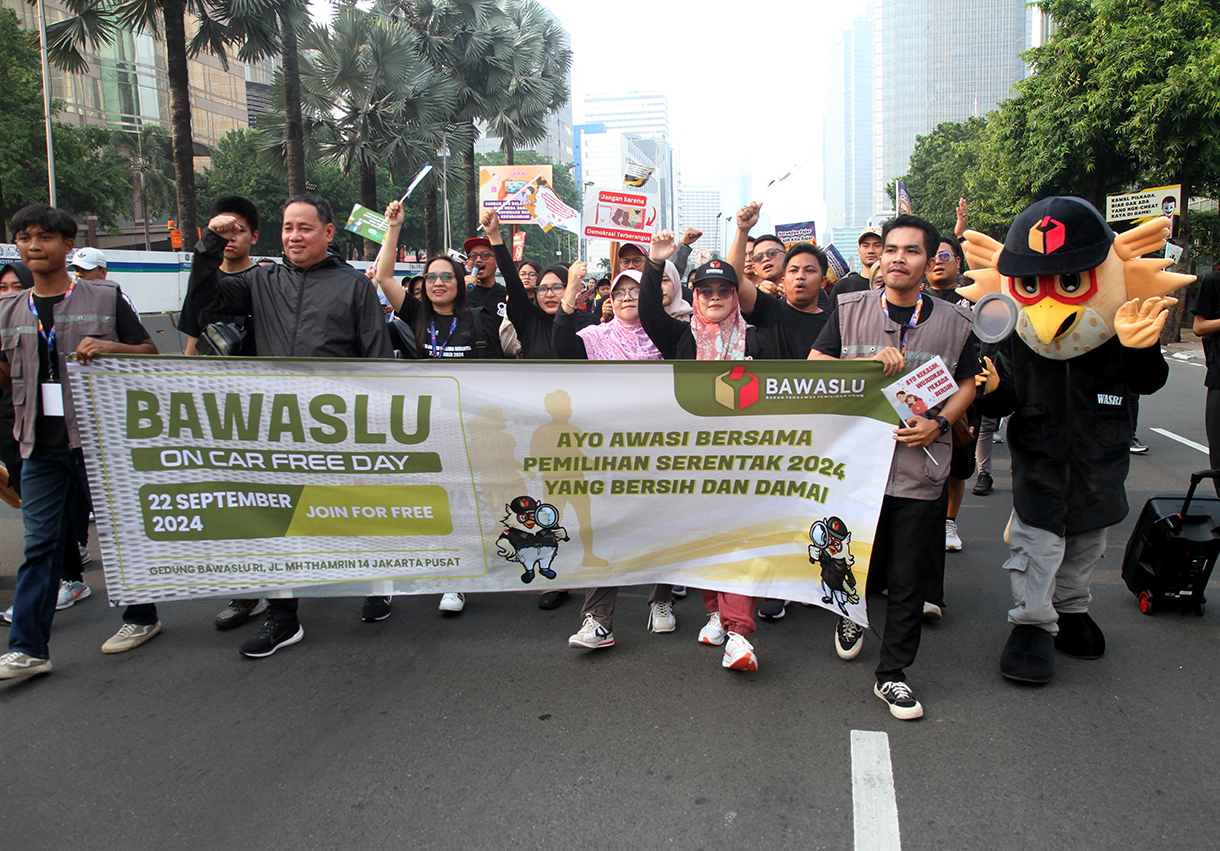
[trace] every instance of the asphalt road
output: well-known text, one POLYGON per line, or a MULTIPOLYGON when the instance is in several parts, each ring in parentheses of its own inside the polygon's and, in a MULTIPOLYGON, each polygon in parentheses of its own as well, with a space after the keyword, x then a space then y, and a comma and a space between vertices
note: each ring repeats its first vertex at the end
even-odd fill
MULTIPOLYGON (((888 733, 901 844, 904 849, 1215 849, 1216 796, 1219 603, 1203 617, 1172 612, 1143 616, 1118 576, 1123 548, 1139 507, 1153 493, 1184 491, 1188 472, 1206 467, 1206 455, 1150 430, 1154 426, 1203 444, 1203 368, 1195 361, 1174 361, 1169 387, 1142 402, 1140 435, 1152 451, 1133 460, 1128 489, 1133 514, 1111 534, 1106 560, 1095 579, 1093 613, 1109 638, 1106 658, 1089 662, 1058 657, 1056 679, 1045 687, 1015 687, 997 672, 1009 605, 1001 533, 1011 506, 1006 446, 996 447, 996 493, 967 499, 959 520, 966 549, 949 557, 947 617, 928 626, 910 680, 927 711, 921 722, 897 722, 870 690, 880 641, 870 633, 861 657, 844 663, 833 653, 833 615, 796 605, 782 622, 761 625, 755 637, 761 670, 748 676, 720 669, 720 653, 695 642, 705 616, 695 594, 677 604, 678 632, 647 635, 645 589, 631 589, 620 598, 613 650, 571 651, 565 640, 580 625, 576 599, 554 612, 539 611, 533 593, 477 596, 456 618, 438 614, 435 597, 399 598, 390 620, 362 624, 357 600, 307 600, 301 605, 306 641, 264 660, 243 660, 236 648, 253 627, 223 634, 211 626, 220 600, 163 605, 164 633, 135 652, 103 657, 99 645, 119 627, 119 612, 106 606, 97 555, 87 576, 95 595, 55 617, 53 674, 0 685, 2 784, 0 847, 25 850, 70 848, 320 848, 863 849, 874 813, 853 814, 851 732, 858 730, 888 733)), ((0 519, 0 605, 8 606, 21 544, 18 513, 4 507, 0 519)))

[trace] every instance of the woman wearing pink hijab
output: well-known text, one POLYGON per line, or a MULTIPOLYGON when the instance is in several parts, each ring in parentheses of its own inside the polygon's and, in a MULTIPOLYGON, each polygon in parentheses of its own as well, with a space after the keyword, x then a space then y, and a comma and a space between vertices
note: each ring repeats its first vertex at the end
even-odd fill
MULTIPOLYGON (((694 304, 689 323, 671 315, 665 310, 662 279, 667 261, 676 249, 673 232, 663 230, 653 236, 643 275, 638 313, 642 326, 665 359, 738 360, 773 357, 760 334, 742 318, 739 306, 736 271, 727 262, 714 260, 698 268, 693 279, 694 304)), ((721 666, 734 670, 757 671, 757 658, 748 639, 755 629, 754 613, 755 597, 703 589, 702 594, 710 618, 699 634, 700 643, 726 647, 721 666)))
MULTIPOLYGON (((609 298, 614 317, 608 322, 576 329, 576 298, 586 274, 586 263, 577 260, 570 268, 567 288, 554 322, 554 346, 559 357, 565 359, 618 360, 657 360, 662 356, 639 323, 640 273, 634 270, 623 270, 613 281, 609 298)), ((587 589, 580 630, 569 638, 569 647, 601 650, 614 645, 612 624, 617 595, 617 587, 587 589)), ((671 585, 653 584, 650 595, 648 629, 657 633, 670 633, 676 629, 676 620, 672 612, 673 590, 671 585)))

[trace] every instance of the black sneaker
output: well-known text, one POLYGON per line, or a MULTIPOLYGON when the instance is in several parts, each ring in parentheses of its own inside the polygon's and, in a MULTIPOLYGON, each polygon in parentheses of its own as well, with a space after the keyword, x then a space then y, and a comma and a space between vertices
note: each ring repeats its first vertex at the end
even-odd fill
POLYGON ((1130 444, 1129 450, 1131 454, 1142 454, 1148 452, 1148 447, 1136 438, 1133 437, 1130 444))
POLYGON ((846 660, 854 659, 861 651, 864 638, 864 628, 847 618, 840 618, 835 634, 835 643, 836 651, 839 657, 846 660))
POLYGON ((549 591, 542 594, 539 599, 539 608, 545 610, 553 610, 559 607, 569 596, 569 592, 565 590, 559 590, 557 591, 549 591))
POLYGON ((884 683, 877 683, 874 687, 874 694, 887 703, 893 716, 901 720, 913 720, 922 717, 923 709, 921 705, 914 697, 910 687, 903 681, 892 681, 884 683))
POLYGON ((779 599, 765 598, 760 604, 758 610, 758 616, 763 619, 769 621, 776 621, 783 618, 786 613, 786 601, 779 599))
POLYGON ((392 596, 368 596, 363 605, 360 619, 365 622, 377 622, 388 618, 391 613, 392 596))
POLYGON ((993 479, 991 475, 985 472, 979 472, 976 483, 972 490, 972 495, 985 496, 991 494, 993 490, 993 479))
POLYGON ((241 645, 240 651, 243 656, 254 658, 260 658, 272 655, 280 648, 300 642, 303 638, 304 632, 298 620, 294 619, 290 621, 276 620, 267 620, 253 636, 241 645))
POLYGON ((232 600, 216 617, 214 622, 217 629, 225 630, 234 628, 243 625, 253 616, 264 612, 268 606, 266 600, 260 599, 252 600, 232 600))

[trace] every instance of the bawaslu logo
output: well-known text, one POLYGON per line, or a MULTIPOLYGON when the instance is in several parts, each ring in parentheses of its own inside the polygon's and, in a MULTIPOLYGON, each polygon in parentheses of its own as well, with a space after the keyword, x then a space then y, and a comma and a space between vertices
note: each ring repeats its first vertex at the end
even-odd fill
POLYGON ((870 416, 886 422, 894 419, 893 410, 879 391, 894 380, 885 377, 880 364, 870 361, 778 361, 750 361, 748 365, 735 365, 726 370, 724 363, 715 361, 681 361, 673 363, 675 399, 683 409, 698 416, 717 417, 783 415, 817 413, 870 416))
POLYGON ((716 377, 715 398, 717 402, 727 408, 738 410, 746 408, 756 403, 759 397, 759 381, 756 376, 746 371, 744 367, 736 367, 716 377))

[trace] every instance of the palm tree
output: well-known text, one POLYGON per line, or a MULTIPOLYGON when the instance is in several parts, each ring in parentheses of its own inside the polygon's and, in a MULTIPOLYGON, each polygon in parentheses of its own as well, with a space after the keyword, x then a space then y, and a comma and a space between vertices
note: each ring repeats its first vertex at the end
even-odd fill
POLYGON ((116 5, 106 0, 65 0, 70 16, 47 27, 49 59, 58 67, 69 72, 83 73, 88 70, 83 50, 112 42, 120 26, 139 32, 164 33, 170 100, 170 131, 177 196, 177 220, 187 239, 193 239, 197 228, 197 199, 194 170, 194 144, 192 131, 188 60, 206 52, 214 54, 227 69, 226 48, 233 38, 226 19, 229 0, 123 0, 116 5), (195 33, 188 45, 184 18, 189 11, 198 23, 195 33))
MULTIPOLYGON (((300 67, 304 137, 321 160, 337 163, 345 174, 358 175, 361 205, 377 210, 376 168, 388 168, 393 175, 408 177, 435 157, 445 119, 453 108, 454 85, 418 56, 416 33, 403 23, 349 7, 341 10, 329 28, 309 27, 300 38, 300 67)), ((273 123, 266 130, 279 147, 285 144, 285 125, 273 123)), ((365 240, 365 258, 374 259, 377 245, 365 240)))
POLYGON ((169 137, 164 128, 155 124, 145 124, 135 133, 123 131, 115 134, 115 143, 125 154, 131 179, 138 187, 141 204, 141 216, 143 223, 145 250, 150 250, 149 221, 172 209, 175 202, 175 186, 172 177, 172 155, 169 137))
POLYGON ((450 79, 456 88, 456 102, 449 121, 467 125, 466 137, 452 146, 461 151, 465 166, 465 216, 467 237, 476 235, 478 224, 477 179, 474 145, 478 135, 475 122, 493 113, 495 100, 508 84, 513 46, 506 15, 499 0, 378 0, 374 11, 403 21, 420 35, 416 45, 420 56, 450 79))
POLYGON ((490 105, 492 110, 485 115, 490 133, 501 138, 506 165, 514 165, 514 152, 518 145, 534 143, 546 137, 546 118, 566 103, 570 95, 567 82, 572 56, 562 29, 550 13, 535 0, 509 0, 507 12, 512 25, 510 32, 514 40, 508 77, 490 105))

